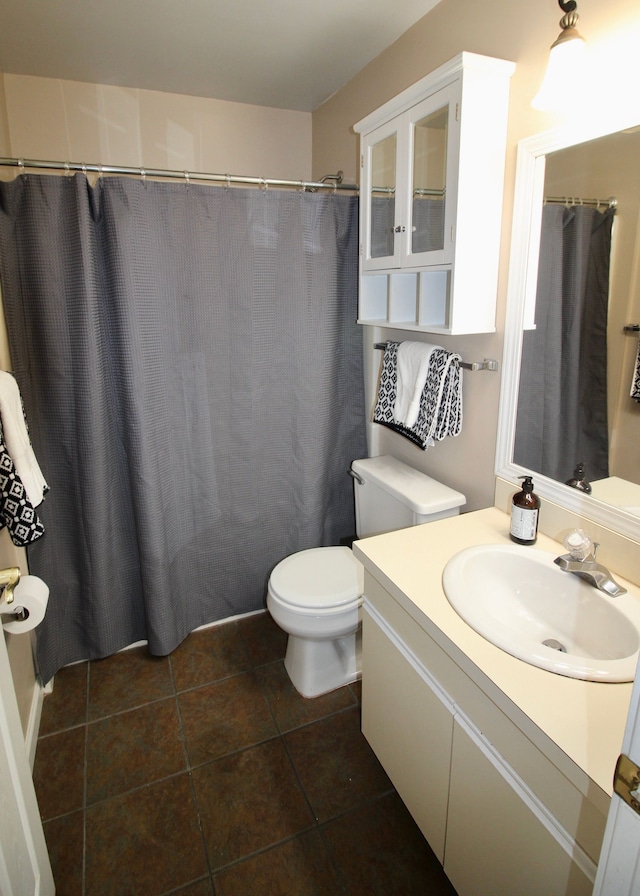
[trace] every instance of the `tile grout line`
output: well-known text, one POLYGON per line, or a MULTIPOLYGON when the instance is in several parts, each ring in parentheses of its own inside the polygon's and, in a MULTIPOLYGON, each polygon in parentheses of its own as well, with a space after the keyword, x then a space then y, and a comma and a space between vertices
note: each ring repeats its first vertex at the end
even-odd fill
POLYGON ((179 694, 177 687, 171 656, 170 654, 168 657, 169 668, 174 691, 174 698, 179 727, 180 734, 193 805, 196 817, 196 822, 200 835, 206 866, 208 879, 213 892, 215 892, 215 885, 213 881, 213 874, 203 826, 199 800, 198 799, 193 776, 193 768, 189 754, 185 729, 182 714, 180 707, 179 694))

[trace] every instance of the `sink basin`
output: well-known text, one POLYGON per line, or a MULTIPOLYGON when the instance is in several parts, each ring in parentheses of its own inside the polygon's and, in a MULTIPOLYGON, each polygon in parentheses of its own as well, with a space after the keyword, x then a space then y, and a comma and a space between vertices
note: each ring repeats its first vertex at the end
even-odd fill
POLYGON ((505 545, 484 545, 466 549, 453 556, 443 571, 443 587, 450 604, 473 629, 496 646, 525 662, 557 674, 587 680, 609 682, 625 682, 634 680, 640 645, 640 600, 630 592, 613 599, 574 575, 560 570, 553 562, 556 555, 528 547, 505 545))

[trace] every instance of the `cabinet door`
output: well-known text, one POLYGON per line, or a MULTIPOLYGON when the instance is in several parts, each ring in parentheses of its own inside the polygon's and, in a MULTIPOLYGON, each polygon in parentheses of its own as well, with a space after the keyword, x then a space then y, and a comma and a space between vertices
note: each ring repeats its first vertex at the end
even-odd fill
POLYGON ((459 896, 491 896, 516 893, 520 896, 587 896, 592 892, 595 866, 570 836, 550 815, 513 771, 474 727, 459 715, 455 717, 454 729, 448 821, 444 868, 459 896))
POLYGON ((452 706, 429 673, 373 608, 364 606, 363 622, 362 730, 395 787, 439 860, 443 861, 453 722, 452 706))
POLYGON ((401 232, 403 236, 401 266, 425 266, 449 264, 454 260, 455 212, 457 188, 457 162, 459 146, 459 112, 460 82, 456 81, 427 98, 403 115, 402 132, 406 137, 406 150, 408 154, 403 168, 408 173, 401 185, 406 191, 403 206, 406 210, 406 229, 401 232))
POLYGON ((363 245, 362 250, 363 269, 378 270, 398 267, 400 256, 400 237, 404 212, 398 205, 397 185, 398 181, 398 164, 401 159, 397 123, 393 121, 378 128, 363 139, 362 158, 361 201, 363 205, 361 219, 363 245))

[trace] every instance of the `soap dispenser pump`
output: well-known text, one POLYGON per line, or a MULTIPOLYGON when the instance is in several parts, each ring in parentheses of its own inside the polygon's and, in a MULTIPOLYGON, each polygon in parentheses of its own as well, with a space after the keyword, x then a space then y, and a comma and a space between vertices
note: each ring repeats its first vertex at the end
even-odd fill
POLYGON ((522 476, 523 482, 522 490, 514 495, 512 499, 510 530, 510 536, 513 541, 522 545, 533 545, 537 538, 538 518, 540 503, 539 498, 535 495, 533 481, 531 476, 522 476))

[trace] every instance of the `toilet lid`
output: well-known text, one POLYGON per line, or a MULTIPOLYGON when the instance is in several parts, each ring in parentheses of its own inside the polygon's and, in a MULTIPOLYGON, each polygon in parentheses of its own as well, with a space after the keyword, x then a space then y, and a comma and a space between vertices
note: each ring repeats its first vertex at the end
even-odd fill
POLYGON ((360 598, 364 589, 364 569, 348 547, 323 547, 298 552, 286 558, 277 565, 271 574, 269 585, 275 597, 286 603, 296 606, 321 609, 343 605, 360 598))

